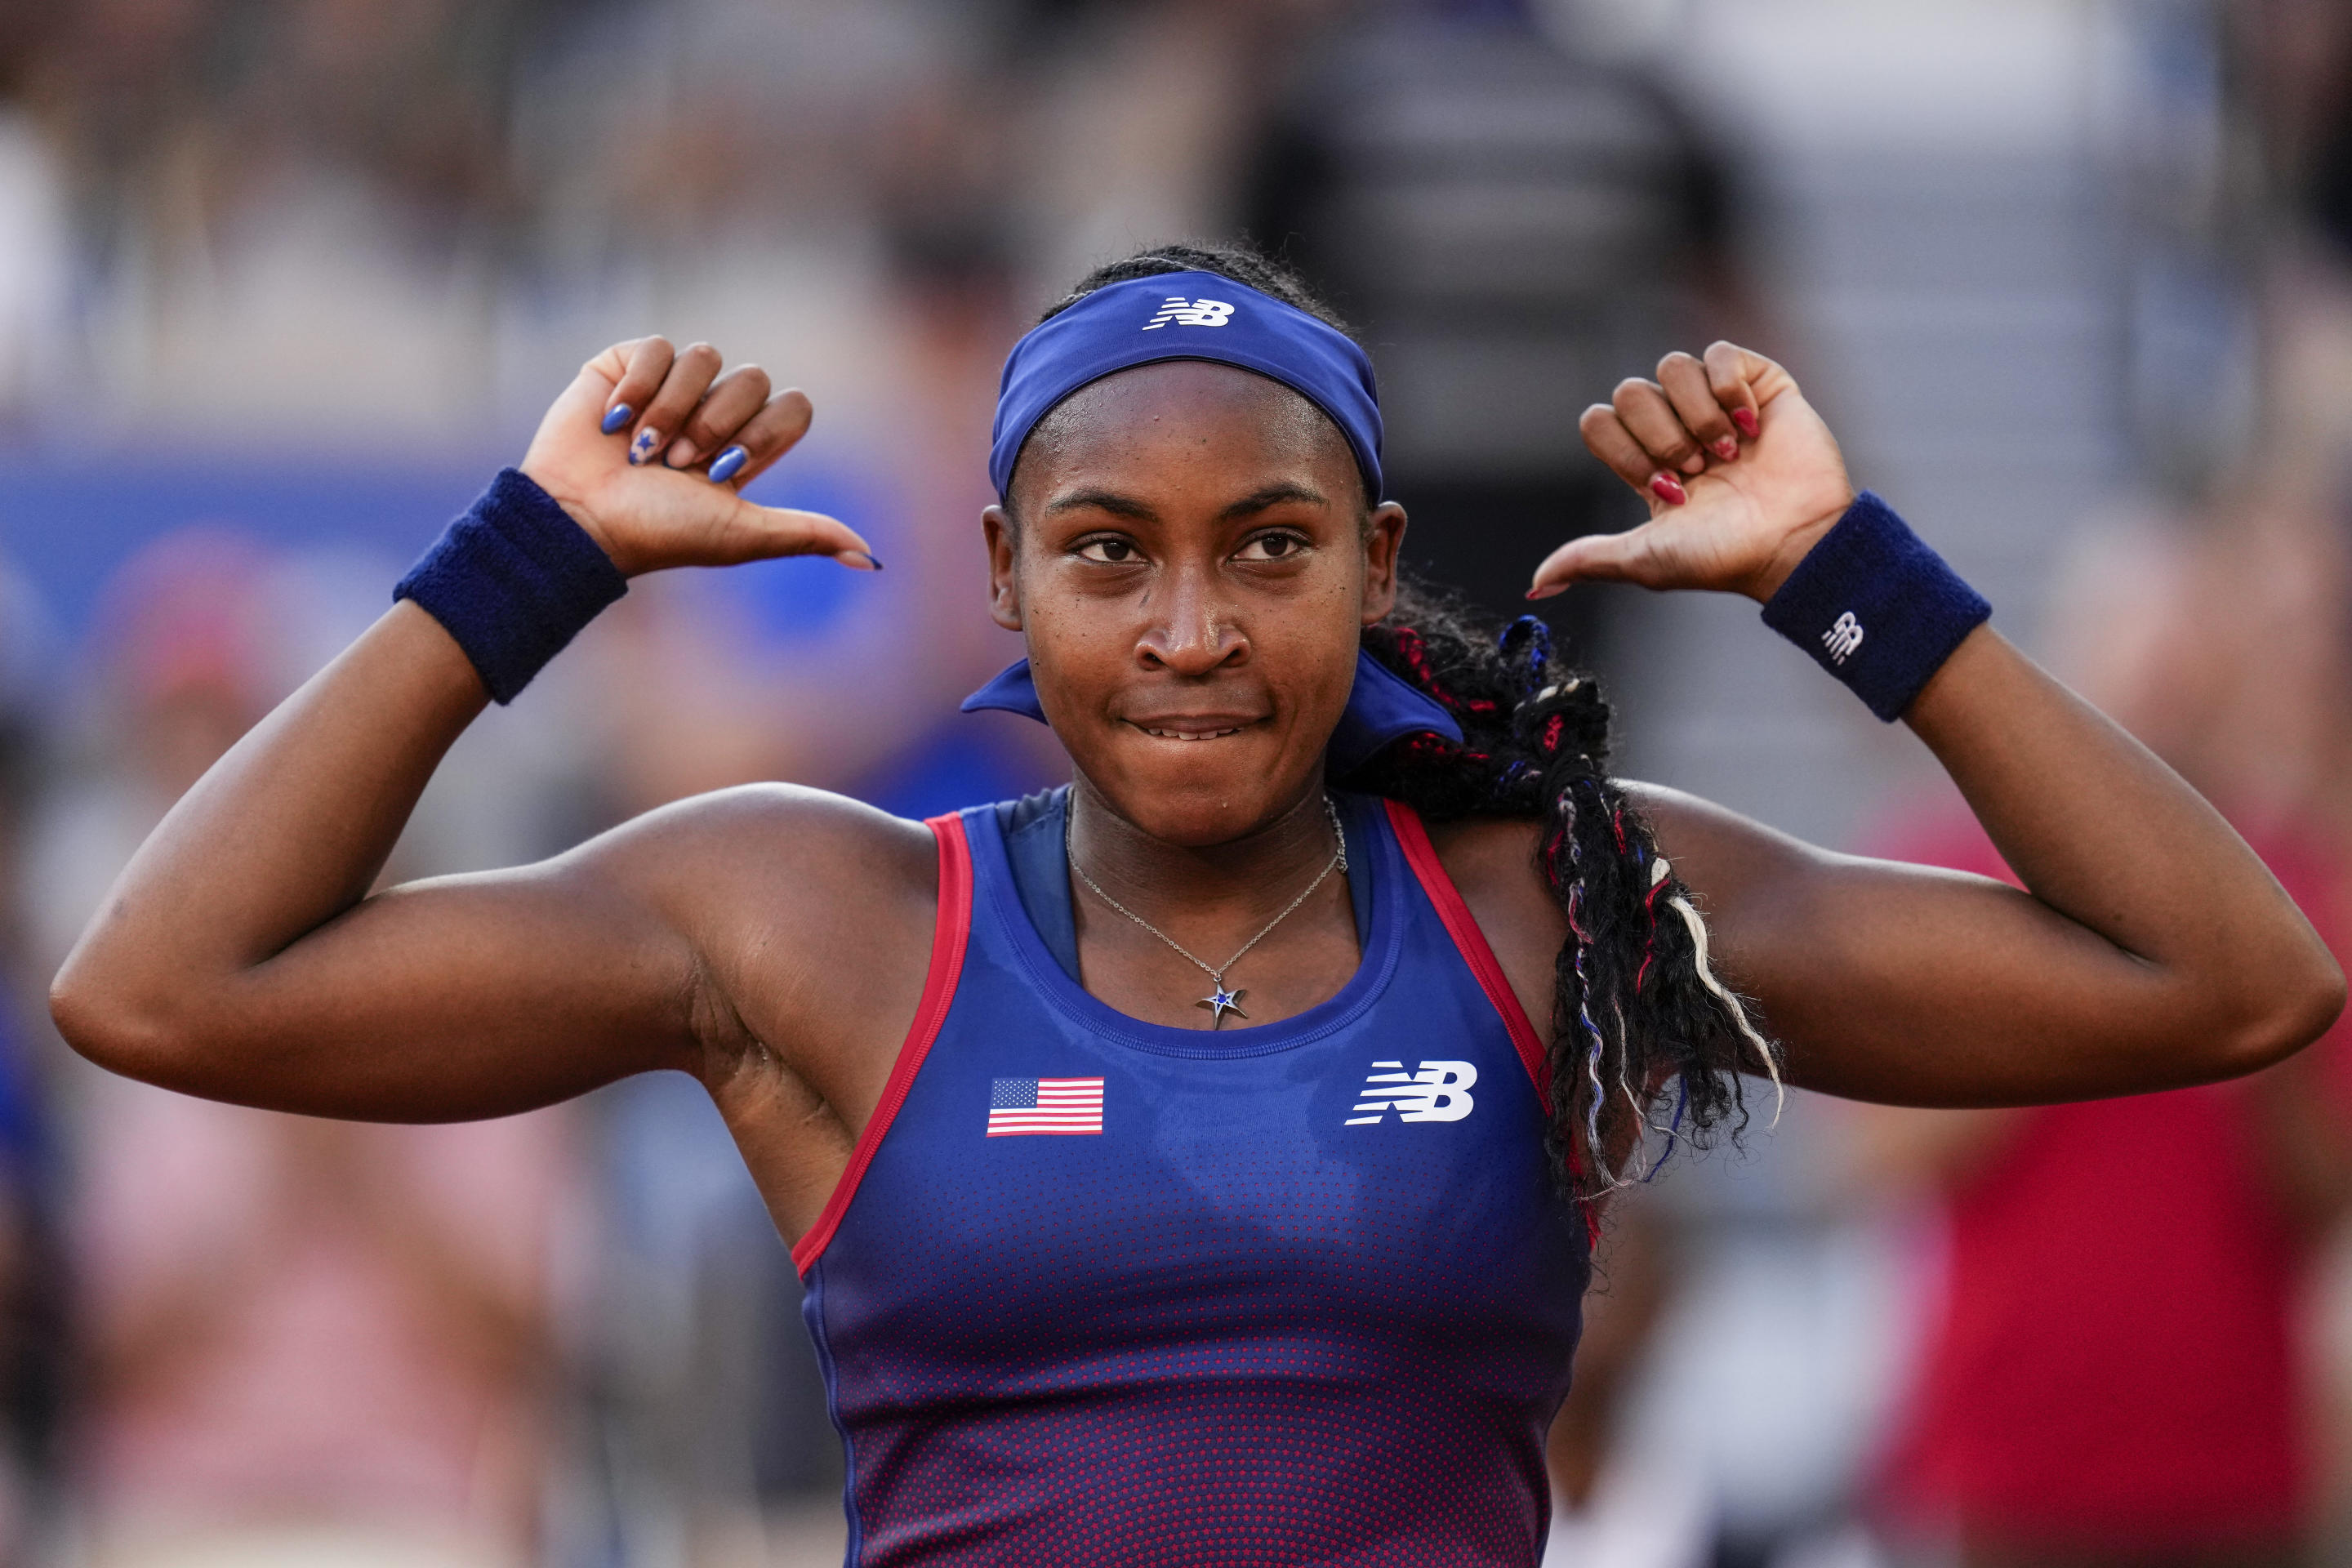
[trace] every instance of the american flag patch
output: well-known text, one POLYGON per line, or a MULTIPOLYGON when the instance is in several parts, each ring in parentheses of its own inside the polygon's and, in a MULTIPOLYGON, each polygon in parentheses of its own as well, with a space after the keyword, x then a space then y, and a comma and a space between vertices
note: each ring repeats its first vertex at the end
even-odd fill
POLYGON ((1101 1079, 992 1079, 986 1136, 1101 1134, 1105 1080, 1101 1079))

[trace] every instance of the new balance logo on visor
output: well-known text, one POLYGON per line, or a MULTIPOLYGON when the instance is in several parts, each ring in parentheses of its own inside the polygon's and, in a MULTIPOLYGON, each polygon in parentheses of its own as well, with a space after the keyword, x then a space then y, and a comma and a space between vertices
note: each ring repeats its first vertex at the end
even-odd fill
POLYGON ((993 1079, 986 1127, 986 1136, 1058 1135, 1101 1134, 1103 1128, 1104 1079, 993 1079))
POLYGON ((1404 1071, 1402 1061, 1375 1061, 1360 1100, 1345 1125, 1363 1125, 1381 1122, 1391 1109, 1398 1113, 1398 1120, 1404 1122, 1454 1121, 1467 1117, 1475 1106, 1469 1090, 1477 1079, 1475 1065, 1461 1060, 1423 1060, 1415 1072, 1404 1071))
POLYGON ((1157 330, 1171 323, 1201 327, 1223 327, 1236 309, 1232 303, 1202 299, 1188 300, 1181 296, 1169 297, 1162 308, 1141 330, 1146 331, 1157 330))
POLYGON ((1864 636, 1864 628, 1851 611, 1842 614, 1822 637, 1822 641, 1833 663, 1841 664, 1862 645, 1864 636))

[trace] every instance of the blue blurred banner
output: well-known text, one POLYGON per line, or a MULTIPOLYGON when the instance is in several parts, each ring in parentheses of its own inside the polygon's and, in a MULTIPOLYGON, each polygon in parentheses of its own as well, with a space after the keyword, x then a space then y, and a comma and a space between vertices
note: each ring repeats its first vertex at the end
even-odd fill
MULTIPOLYGON (((392 466, 377 458, 283 464, 251 458, 194 455, 72 460, 21 454, 0 457, 0 561, 22 574, 68 645, 86 633, 108 579, 145 543, 175 530, 198 526, 229 531, 266 547, 291 551, 328 548, 380 554, 404 564, 470 503, 501 459, 392 466)), ((730 569, 730 587, 746 600, 763 636, 778 640, 824 632, 846 599, 846 578, 805 561, 782 561, 730 569)), ((890 509, 868 484, 831 466, 798 461, 756 482, 746 494, 760 502, 825 511, 853 523, 888 557, 890 531, 876 521, 890 509)))

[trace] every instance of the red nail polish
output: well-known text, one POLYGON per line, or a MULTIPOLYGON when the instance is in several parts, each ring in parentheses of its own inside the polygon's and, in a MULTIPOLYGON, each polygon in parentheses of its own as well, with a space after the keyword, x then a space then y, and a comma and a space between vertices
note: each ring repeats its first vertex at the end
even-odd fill
POLYGON ((1687 498, 1683 486, 1673 475, 1660 472, 1651 479, 1649 488, 1661 500, 1673 505, 1684 504, 1687 498))
POLYGON ((1742 434, 1751 439, 1758 436, 1760 428, 1758 416, 1753 410, 1743 407, 1731 410, 1730 417, 1742 434))
POLYGON ((1735 461, 1738 454, 1738 444, 1736 437, 1726 437, 1714 444, 1711 449, 1719 459, 1726 462, 1735 461))

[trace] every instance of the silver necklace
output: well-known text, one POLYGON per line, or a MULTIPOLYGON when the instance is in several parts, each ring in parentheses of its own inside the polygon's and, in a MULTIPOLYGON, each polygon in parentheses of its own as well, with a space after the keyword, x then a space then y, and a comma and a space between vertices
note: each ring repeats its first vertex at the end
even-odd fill
POLYGON ((1079 867, 1071 846, 1071 820, 1075 813, 1065 805, 1065 850, 1071 870, 1097 898, 1211 976, 1213 994, 1194 1005, 1213 1013, 1213 1028, 1219 1026, 1227 1011, 1245 1019, 1249 1016, 1239 1005, 1247 989, 1227 990, 1223 976, 1228 970, 1302 904, 1324 883, 1335 869, 1344 874, 1347 868, 1346 842, 1341 822, 1328 794, 1322 801, 1337 843, 1332 858, 1307 887, 1222 965, 1213 965, 1199 958, 1156 926, 1116 900, 1079 867))

